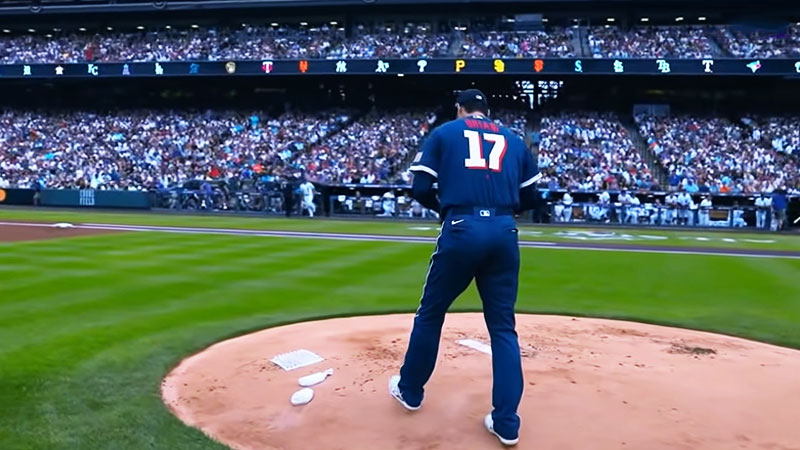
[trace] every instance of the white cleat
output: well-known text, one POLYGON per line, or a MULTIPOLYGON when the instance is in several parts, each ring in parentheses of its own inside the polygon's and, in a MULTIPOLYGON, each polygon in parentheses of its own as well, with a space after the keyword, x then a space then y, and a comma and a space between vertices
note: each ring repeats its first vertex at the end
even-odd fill
POLYGON ((503 437, 494 430, 493 423, 492 414, 490 413, 485 416, 484 423, 485 426, 488 431, 498 438, 501 443, 506 446, 512 446, 516 445, 520 441, 518 437, 514 439, 507 439, 503 437))
POLYGON ((389 381, 389 391, 390 395, 396 399, 403 407, 410 411, 414 411, 418 410, 421 406, 421 404, 415 407, 409 405, 403 398, 399 388, 400 375, 393 375, 389 381))

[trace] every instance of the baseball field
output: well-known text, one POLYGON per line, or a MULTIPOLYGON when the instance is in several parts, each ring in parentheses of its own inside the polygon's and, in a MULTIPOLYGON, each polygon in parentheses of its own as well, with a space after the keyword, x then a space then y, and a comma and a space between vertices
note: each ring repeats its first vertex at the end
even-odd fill
MULTIPOLYGON (((326 317, 411 312, 416 308, 438 223, 306 220, 0 209, 0 449, 206 449, 223 447, 178 421, 163 404, 158 389, 163 378, 181 359, 220 340, 277 325, 326 317), (68 231, 51 227, 59 221, 77 225, 68 231), (404 240, 387 240, 379 236, 409 236, 404 240)), ((591 231, 566 227, 521 227, 523 246, 518 311, 614 318, 718 332, 800 349, 800 237, 785 235, 637 229, 591 231)), ((457 311, 476 311, 481 305, 473 285, 453 306, 457 311)))

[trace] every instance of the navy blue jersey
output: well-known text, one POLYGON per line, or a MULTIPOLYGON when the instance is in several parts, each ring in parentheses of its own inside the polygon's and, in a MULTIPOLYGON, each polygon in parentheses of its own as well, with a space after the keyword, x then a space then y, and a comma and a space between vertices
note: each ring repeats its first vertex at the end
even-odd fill
POLYGON ((439 200, 443 211, 455 206, 500 208, 504 207, 518 209, 520 202, 519 193, 520 189, 534 184, 540 177, 535 161, 521 138, 509 130, 480 115, 476 115, 451 121, 436 128, 426 140, 409 170, 417 172, 425 172, 437 178, 439 200))

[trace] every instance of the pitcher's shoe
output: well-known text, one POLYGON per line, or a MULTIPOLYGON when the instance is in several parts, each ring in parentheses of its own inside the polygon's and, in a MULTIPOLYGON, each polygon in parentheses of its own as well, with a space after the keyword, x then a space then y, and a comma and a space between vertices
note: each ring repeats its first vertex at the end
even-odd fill
POLYGON ((498 438, 501 443, 506 446, 512 446, 516 445, 519 441, 519 437, 513 439, 509 439, 505 438, 498 433, 494 429, 493 422, 492 413, 490 413, 485 416, 484 423, 485 426, 488 431, 498 438))
POLYGON ((418 410, 422 405, 412 406, 403 399, 402 394, 398 386, 400 381, 400 375, 395 375, 390 378, 389 383, 389 389, 390 395, 396 399, 403 407, 410 411, 414 411, 418 410))

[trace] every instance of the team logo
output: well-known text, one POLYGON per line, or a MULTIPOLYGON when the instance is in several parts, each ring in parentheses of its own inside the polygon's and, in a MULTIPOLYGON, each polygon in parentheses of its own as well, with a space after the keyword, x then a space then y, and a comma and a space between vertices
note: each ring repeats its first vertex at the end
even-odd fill
POLYGON ((794 65, 795 69, 797 73, 800 73, 800 62, 796 62, 794 65))
POLYGON ((128 64, 124 64, 122 68, 122 75, 125 76, 130 75, 130 68, 128 64))
POLYGON ((578 73, 583 73, 582 62, 581 60, 576 60, 574 64, 574 71, 578 73))
POLYGON ((666 60, 662 59, 659 59, 656 61, 658 70, 662 73, 670 73, 671 69, 670 65, 666 60))
POLYGON ((759 60, 748 63, 746 66, 753 72, 751 73, 756 73, 762 66, 760 60, 759 60))
POLYGON ((299 71, 302 73, 306 73, 308 70, 309 66, 309 62, 306 60, 300 60, 298 64, 299 71))
POLYGON ((274 65, 273 61, 263 61, 261 67, 262 71, 267 74, 271 73, 273 71, 274 65))
POLYGON ((199 72, 199 64, 195 63, 191 63, 189 67, 189 74, 198 74, 199 72))
POLYGON ((0 190, 0 203, 5 201, 6 197, 6 193, 5 190, 1 189, 0 190))
POLYGON ((534 62, 533 66, 535 71, 537 73, 542 71, 544 67, 544 61, 541 59, 536 59, 534 62))
POLYGON ((623 62, 619 60, 615 60, 613 64, 613 68, 615 73, 623 73, 624 71, 624 67, 623 62))
POLYGON ((157 75, 162 75, 164 74, 164 70, 160 63, 155 63, 154 69, 154 73, 157 75))
POLYGON ((463 59, 459 59, 455 61, 455 72, 461 72, 466 66, 466 61, 463 59))
POLYGON ((24 65, 23 68, 23 76, 30 76, 32 75, 31 70, 31 66, 27 65, 24 65))
POLYGON ((428 62, 425 60, 419 60, 417 63, 418 69, 421 73, 425 72, 426 66, 427 68, 428 62))
POLYGON ((495 59, 493 63, 493 68, 497 73, 501 73, 505 71, 505 63, 500 59, 495 59))
POLYGON ((384 73, 386 73, 390 66, 389 62, 384 62, 383 60, 379 60, 377 63, 377 68, 376 66, 375 72, 384 73))
POLYGON ((346 73, 347 71, 347 65, 346 61, 342 60, 338 60, 336 64, 336 72, 341 73, 346 73))
POLYGON ((96 76, 99 74, 99 70, 97 66, 94 64, 88 64, 87 69, 87 73, 93 75, 91 76, 96 76))
POLYGON ((236 71, 236 63, 232 61, 228 61, 230 62, 225 63, 225 69, 228 74, 234 74, 236 71))
POLYGON ((704 67, 704 72, 707 73, 713 73, 713 70, 714 60, 708 59, 706 59, 702 61, 702 63, 704 67))
POLYGON ((60 76, 64 74, 64 68, 60 65, 55 68, 55 74, 58 76, 60 76))

